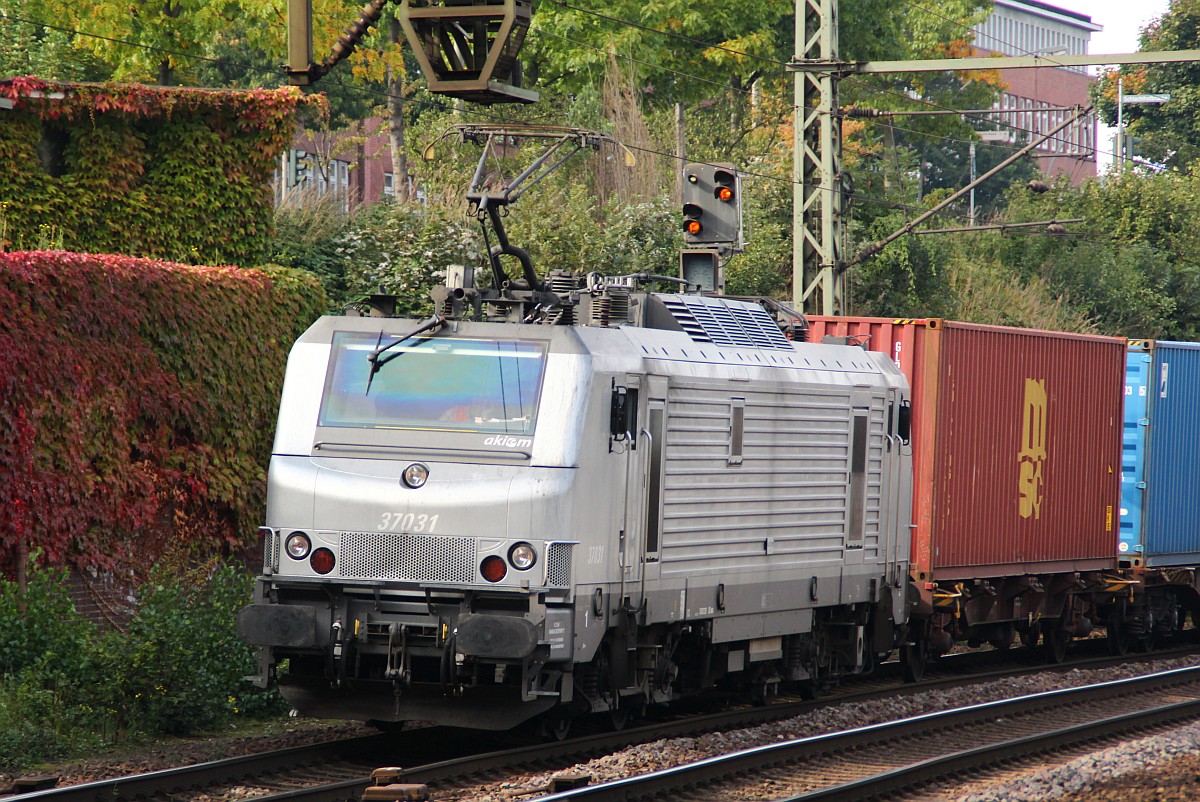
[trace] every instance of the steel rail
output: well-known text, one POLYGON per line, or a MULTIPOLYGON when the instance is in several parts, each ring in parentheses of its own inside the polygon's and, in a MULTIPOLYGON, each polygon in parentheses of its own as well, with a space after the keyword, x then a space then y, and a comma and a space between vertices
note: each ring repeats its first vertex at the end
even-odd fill
POLYGON ((1120 715, 941 756, 856 781, 788 798, 777 802, 857 802, 910 787, 933 782, 958 773, 975 770, 1009 760, 1025 758, 1073 744, 1098 740, 1112 736, 1127 736, 1138 729, 1200 718, 1200 699, 1120 715))
MULTIPOLYGON (((1138 693, 1150 693, 1179 685, 1200 684, 1200 667, 1189 667, 1146 676, 1036 694, 907 718, 902 720, 757 747, 643 775, 531 799, 530 802, 560 802, 564 800, 586 800, 590 802, 622 802, 665 795, 814 756, 835 754, 948 729, 984 723, 1068 705, 1078 705, 1138 693)), ((1006 756, 1027 755, 1040 750, 1043 743, 1062 745, 1064 735, 1077 741, 1089 740, 1103 728, 1107 732, 1128 732, 1130 726, 1200 717, 1200 691, 1196 699, 1076 725, 984 747, 954 753, 862 779, 862 786, 845 784, 798 796, 792 800, 861 800, 867 796, 870 783, 878 784, 870 793, 879 793, 947 775, 951 771, 938 764, 943 760, 957 771, 997 762, 1006 756)))
POLYGON ((252 773, 262 773, 279 770, 294 769, 299 765, 312 765, 331 760, 344 760, 349 757, 371 753, 383 749, 394 736, 377 734, 288 748, 267 753, 252 754, 186 766, 15 795, 5 798, 5 802, 109 802, 126 799, 144 799, 175 789, 193 789, 217 783, 236 781, 252 773))
MULTIPOLYGON (((1008 652, 970 653, 941 659, 939 666, 949 676, 928 676, 920 683, 900 686, 898 678, 888 679, 896 667, 892 662, 881 665, 873 678, 864 678, 817 700, 776 702, 768 705, 680 718, 615 732, 606 732, 552 744, 540 744, 489 752, 415 766, 404 773, 403 782, 435 783, 479 772, 510 769, 525 763, 562 761, 565 767, 585 756, 609 753, 636 744, 666 738, 761 725, 850 701, 862 701, 962 686, 1032 673, 1106 667, 1136 660, 1155 660, 1196 654, 1195 644, 1136 657, 1094 657, 1058 665, 1028 664, 1023 648, 1008 652), (1009 663, 999 669, 986 667, 988 654, 1009 663)), ((195 765, 4 797, 1 802, 116 802, 166 796, 181 798, 185 791, 232 783, 254 785, 256 775, 308 767, 326 769, 330 763, 379 754, 382 766, 416 756, 405 743, 405 735, 429 741, 428 733, 447 734, 444 728, 410 730, 394 735, 373 735, 218 760, 195 765)), ((254 797, 261 802, 334 802, 356 800, 371 780, 365 776, 254 797)), ((266 787, 286 783, 287 778, 272 778, 261 784, 266 787)), ((215 799, 221 794, 208 792, 215 799)))

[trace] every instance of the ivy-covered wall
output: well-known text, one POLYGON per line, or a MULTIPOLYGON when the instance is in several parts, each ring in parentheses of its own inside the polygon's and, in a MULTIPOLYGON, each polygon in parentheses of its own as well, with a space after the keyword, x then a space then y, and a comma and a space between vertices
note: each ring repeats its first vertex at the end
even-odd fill
POLYGON ((129 254, 196 264, 258 265, 265 261, 271 229, 272 203, 270 180, 280 154, 291 141, 299 107, 324 101, 318 96, 305 97, 292 90, 217 91, 124 85, 59 85, 32 78, 0 79, 0 97, 13 102, 13 109, 0 109, 0 251, 54 247, 80 252, 129 254))
POLYGON ((44 562, 102 568, 145 569, 162 554, 194 546, 204 553, 251 542, 261 520, 266 471, 287 355, 293 341, 326 306, 322 290, 310 274, 282 268, 195 267, 128 257, 38 251, 0 253, 0 534, 0 567, 12 568, 20 543, 39 551, 44 562))

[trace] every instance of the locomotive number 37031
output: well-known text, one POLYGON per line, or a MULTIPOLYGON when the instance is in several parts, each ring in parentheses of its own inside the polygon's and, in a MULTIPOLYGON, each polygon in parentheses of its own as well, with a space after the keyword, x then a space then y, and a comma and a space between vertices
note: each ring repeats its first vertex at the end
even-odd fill
POLYGON ((429 533, 434 532, 439 518, 438 514, 425 514, 394 512, 384 512, 381 516, 381 520, 376 530, 386 532, 429 533))

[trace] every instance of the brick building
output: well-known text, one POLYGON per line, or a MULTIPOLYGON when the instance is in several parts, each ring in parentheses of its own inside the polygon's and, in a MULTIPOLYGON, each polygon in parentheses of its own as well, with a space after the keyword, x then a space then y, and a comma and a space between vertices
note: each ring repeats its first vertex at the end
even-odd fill
POLYGON ((390 200, 395 196, 394 178, 387 132, 381 131, 382 119, 372 118, 357 124, 357 130, 344 130, 327 134, 305 132, 282 157, 274 183, 277 206, 297 192, 302 196, 332 196, 345 213, 360 205, 369 205, 390 200))
MULTIPOLYGON (((975 46, 980 52, 1011 56, 1040 55, 1052 61, 1055 54, 1087 55, 1092 33, 1103 29, 1087 15, 1034 0, 994 0, 994 10, 987 20, 975 27, 975 46)), ((1008 126, 1001 137, 987 136, 1013 142, 1030 137, 1014 128, 1035 134, 1047 132, 1069 117, 1071 107, 1089 105, 1092 79, 1084 67, 1052 68, 1001 70, 1001 78, 1005 86, 998 108, 1017 111, 996 118, 1008 126)), ((1093 116, 1077 122, 1035 152, 1044 172, 1049 176, 1068 175, 1074 185, 1096 174, 1096 122, 1093 116)))

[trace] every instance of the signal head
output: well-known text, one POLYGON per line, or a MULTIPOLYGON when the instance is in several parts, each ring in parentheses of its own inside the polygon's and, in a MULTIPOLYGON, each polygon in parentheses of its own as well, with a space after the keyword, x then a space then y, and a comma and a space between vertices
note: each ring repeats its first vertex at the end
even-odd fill
POLYGON ((701 220, 703 214, 703 210, 698 204, 690 203, 684 203, 683 208, 684 221, 683 228, 686 236, 691 237, 699 236, 704 229, 704 225, 701 220))

